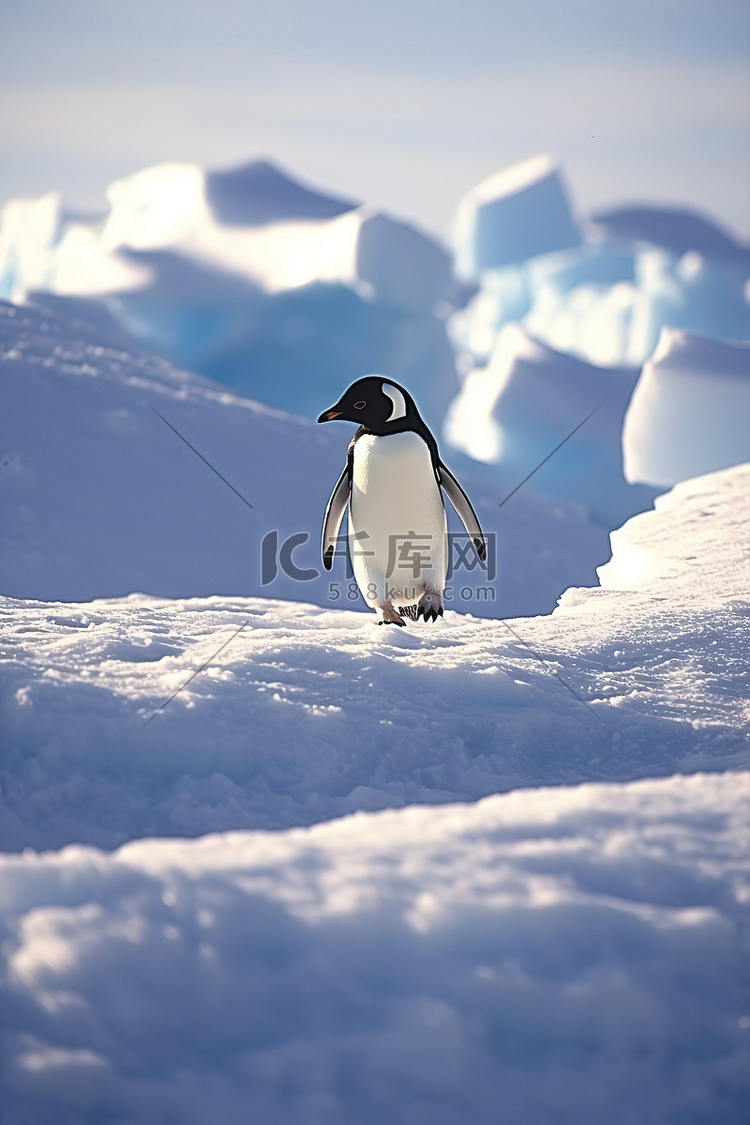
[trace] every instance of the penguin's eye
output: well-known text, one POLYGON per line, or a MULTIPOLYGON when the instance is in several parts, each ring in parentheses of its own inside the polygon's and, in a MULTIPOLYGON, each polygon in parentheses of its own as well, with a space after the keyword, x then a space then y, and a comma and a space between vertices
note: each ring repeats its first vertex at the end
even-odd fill
POLYGON ((366 405, 366 400, 359 400, 353 404, 354 409, 358 410, 363 409, 366 405))

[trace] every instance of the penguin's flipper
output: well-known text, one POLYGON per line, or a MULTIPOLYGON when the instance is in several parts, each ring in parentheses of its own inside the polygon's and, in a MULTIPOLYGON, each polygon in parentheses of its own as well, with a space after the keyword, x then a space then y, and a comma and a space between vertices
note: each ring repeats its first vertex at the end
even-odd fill
POLYGON ((349 500, 351 487, 349 464, 346 465, 332 493, 325 511, 322 532, 321 550, 325 569, 330 570, 332 566, 338 532, 349 500))
POLYGON ((456 479, 441 461, 439 467, 440 484, 460 517, 474 545, 480 560, 484 561, 487 554, 486 544, 482 530, 475 512, 468 498, 456 479))

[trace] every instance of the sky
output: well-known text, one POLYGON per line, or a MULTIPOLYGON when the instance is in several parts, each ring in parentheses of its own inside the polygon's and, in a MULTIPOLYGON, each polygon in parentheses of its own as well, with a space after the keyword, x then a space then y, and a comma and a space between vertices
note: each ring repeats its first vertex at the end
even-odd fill
POLYGON ((688 205, 709 213, 736 234, 750 236, 748 7, 744 0, 382 0, 281 0, 274 4, 252 0, 28 0, 6 3, 0 9, 0 200, 58 190, 75 207, 102 207, 106 184, 150 164, 168 160, 192 161, 218 170, 259 157, 270 158, 306 183, 386 208, 449 240, 457 202, 475 183, 504 167, 544 151, 559 158, 579 214, 633 201, 688 205))

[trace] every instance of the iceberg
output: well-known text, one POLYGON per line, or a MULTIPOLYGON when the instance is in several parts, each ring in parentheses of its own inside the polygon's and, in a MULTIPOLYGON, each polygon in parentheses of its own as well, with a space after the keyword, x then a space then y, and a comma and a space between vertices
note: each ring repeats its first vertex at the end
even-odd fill
POLYGON ((256 160, 240 167, 219 171, 205 172, 205 199, 217 222, 226 225, 253 226, 293 219, 318 219, 331 218, 357 207, 356 202, 310 190, 287 176, 271 163, 264 160, 256 160))
POLYGON ((592 227, 593 237, 605 237, 607 241, 591 242, 577 251, 547 259, 537 264, 533 296, 525 323, 536 336, 556 347, 596 363, 641 365, 653 352, 663 327, 669 326, 730 340, 750 338, 750 314, 746 286, 750 271, 750 251, 706 219, 685 210, 644 208, 611 212, 606 221, 599 215, 592 227), (609 264, 610 275, 600 268, 609 264))
POLYGON ((710 259, 730 261, 743 265, 746 270, 750 269, 750 249, 742 244, 710 218, 690 209, 641 205, 616 208, 592 214, 590 221, 598 231, 599 236, 612 243, 646 243, 667 249, 678 258, 692 250, 710 259))
POLYGON ((733 343, 671 328, 663 328, 655 352, 644 366, 625 416, 623 435, 624 467, 627 480, 655 485, 670 485, 686 478, 735 465, 750 459, 750 343, 733 343))
POLYGON ((595 214, 575 237, 563 189, 550 158, 539 157, 485 180, 460 201, 457 217, 457 269, 466 276, 479 279, 478 293, 450 319, 449 332, 459 355, 459 371, 487 363, 498 335, 508 323, 522 323, 530 334, 550 347, 602 367, 639 366, 652 354, 664 325, 730 340, 750 339, 750 308, 747 285, 750 274, 750 249, 708 218, 687 209, 643 206, 618 208, 595 214))
POLYGON ((584 503, 594 518, 611 526, 651 503, 653 491, 628 485, 623 473, 620 437, 625 410, 639 374, 636 369, 620 368, 601 369, 550 348, 529 336, 519 324, 508 324, 501 330, 488 364, 469 373, 445 420, 444 436, 450 445, 477 460, 503 469, 505 478, 515 476, 518 482, 536 468, 592 411, 596 412, 535 476, 533 489, 584 503))
POLYGON ((477 335, 489 314, 498 328, 518 318, 530 333, 553 348, 579 357, 596 366, 617 366, 627 363, 635 293, 635 258, 628 249, 603 243, 587 243, 576 249, 543 256, 523 266, 490 273, 483 277, 482 294, 490 301, 499 290, 507 295, 513 282, 516 292, 521 282, 525 296, 524 307, 515 309, 506 298, 483 310, 479 300, 464 315, 466 345, 473 351, 481 341, 477 335))
POLYGON ((11 200, 0 210, 0 296, 10 296, 21 284, 31 289, 45 287, 50 283, 53 269, 55 247, 73 216, 65 210, 58 192, 50 192, 37 199, 20 198, 11 200))
POLYGON ((550 156, 540 155, 489 177, 464 196, 459 205, 456 222, 457 269, 459 275, 475 279, 486 269, 497 269, 546 253, 577 245, 581 242, 581 234, 572 215, 560 174, 550 156))
POLYGON ((227 172, 211 172, 184 162, 150 167, 109 186, 109 210, 104 218, 65 220, 56 195, 40 201, 17 201, 6 208, 0 247, 1 294, 18 301, 30 300, 98 323, 112 319, 131 340, 178 364, 297 414, 318 415, 320 404, 358 376, 384 369, 423 399, 425 417, 436 427, 459 385, 443 318, 434 311, 454 290, 450 255, 427 235, 406 223, 372 208, 310 191, 263 160, 227 172))
POLYGON ((651 248, 640 251, 636 263, 636 284, 627 354, 632 362, 642 363, 653 353, 663 328, 668 327, 736 341, 750 338, 750 307, 746 294, 746 283, 750 273, 750 262, 740 256, 712 258, 695 250, 689 250, 679 257, 665 249, 651 248))
MULTIPOLYGON (((642 205, 599 211, 586 223, 576 222, 559 170, 550 156, 539 156, 484 180, 465 196, 458 207, 456 277, 448 251, 417 227, 357 201, 314 191, 262 159, 230 170, 208 171, 190 163, 170 162, 141 170, 110 185, 105 215, 76 215, 53 192, 39 200, 14 200, 5 207, 0 228, 0 293, 86 322, 113 346, 150 352, 287 413, 311 417, 356 377, 380 371, 409 386, 431 428, 444 431, 456 450, 493 468, 495 484, 510 485, 509 474, 527 471, 555 445, 548 425, 519 417, 506 416, 510 384, 501 373, 515 345, 547 348, 544 364, 568 371, 596 371, 605 399, 616 385, 622 392, 611 418, 624 416, 625 391, 667 327, 730 342, 750 339, 750 249, 711 220, 690 210, 642 205)), ((630 515, 647 495, 628 486, 610 432, 595 488, 571 468, 574 448, 562 450, 552 470, 535 477, 532 488, 582 503, 604 523, 630 515), (614 488, 612 503, 604 500, 605 481, 614 488)), ((574 442, 580 454, 590 444, 600 420, 574 442)), ((633 482, 651 480, 635 467, 633 482)))

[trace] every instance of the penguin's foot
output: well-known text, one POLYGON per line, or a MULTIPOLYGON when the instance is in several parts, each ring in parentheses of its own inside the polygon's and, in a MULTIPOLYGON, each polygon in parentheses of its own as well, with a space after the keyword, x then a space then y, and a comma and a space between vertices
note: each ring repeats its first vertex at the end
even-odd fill
POLYGON ((436 621, 439 616, 443 616, 444 611, 442 593, 435 591, 428 590, 421 598, 417 607, 417 620, 421 615, 426 622, 430 620, 436 621))
POLYGON ((379 603, 374 606, 375 611, 378 616, 378 625, 393 624, 404 627, 406 623, 403 618, 391 603, 390 602, 379 603))

